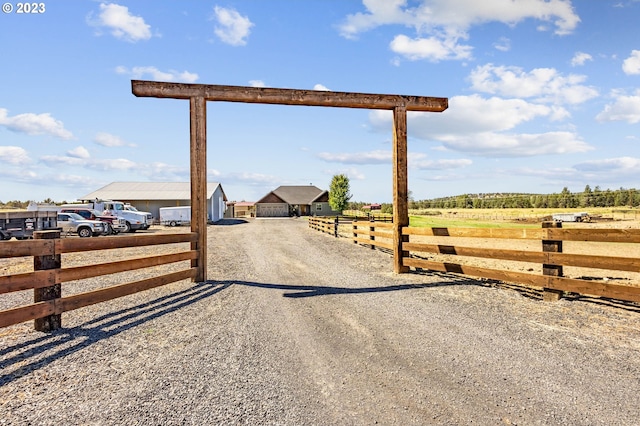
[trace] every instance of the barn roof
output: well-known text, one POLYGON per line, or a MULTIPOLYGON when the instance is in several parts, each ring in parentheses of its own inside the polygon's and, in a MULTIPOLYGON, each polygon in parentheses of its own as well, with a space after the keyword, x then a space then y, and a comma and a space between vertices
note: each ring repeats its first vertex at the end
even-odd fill
MULTIPOLYGON (((190 182, 113 182, 93 192, 78 198, 80 200, 92 200, 96 199, 111 200, 191 200, 191 186, 190 182)), ((224 201, 228 200, 219 182, 207 182, 207 199, 211 198, 218 186, 219 186, 222 192, 224 201)))
MULTIPOLYGON (((328 192, 312 185, 303 185, 299 186, 281 186, 270 192, 285 202, 292 205, 309 205, 325 193, 328 192)), ((261 199, 258 203, 262 201, 261 199)))

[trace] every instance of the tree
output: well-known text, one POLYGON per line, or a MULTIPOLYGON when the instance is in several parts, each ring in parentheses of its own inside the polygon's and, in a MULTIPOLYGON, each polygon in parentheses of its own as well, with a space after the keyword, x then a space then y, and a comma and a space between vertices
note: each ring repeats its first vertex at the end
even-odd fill
POLYGON ((341 212, 346 209, 351 198, 350 189, 349 178, 343 174, 334 175, 331 182, 329 192, 329 202, 332 210, 341 212))

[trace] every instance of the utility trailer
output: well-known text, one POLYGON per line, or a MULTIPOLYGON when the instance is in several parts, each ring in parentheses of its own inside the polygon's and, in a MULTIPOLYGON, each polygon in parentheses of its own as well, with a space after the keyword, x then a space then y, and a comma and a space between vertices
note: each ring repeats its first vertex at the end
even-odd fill
POLYGON ((57 211, 33 211, 18 210, 14 211, 8 211, 0 212, 0 240, 7 240, 14 238, 21 240, 32 238, 34 231, 49 230, 59 229, 57 225, 57 211))
POLYGON ((176 207, 163 207, 159 209, 160 223, 163 225, 173 226, 177 226, 185 224, 189 224, 191 220, 191 206, 178 206, 176 207))
POLYGON ((586 212, 581 212, 579 213, 560 213, 552 215, 552 219, 557 222, 590 222, 591 220, 590 215, 586 212))

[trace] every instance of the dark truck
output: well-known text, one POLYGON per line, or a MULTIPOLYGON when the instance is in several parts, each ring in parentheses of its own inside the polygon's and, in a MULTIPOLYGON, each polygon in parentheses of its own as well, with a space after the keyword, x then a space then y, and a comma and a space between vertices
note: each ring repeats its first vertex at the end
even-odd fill
POLYGON ((8 240, 14 238, 21 240, 32 238, 34 231, 59 229, 57 225, 57 211, 31 211, 17 210, 15 211, 8 211, 0 212, 0 240, 8 240))

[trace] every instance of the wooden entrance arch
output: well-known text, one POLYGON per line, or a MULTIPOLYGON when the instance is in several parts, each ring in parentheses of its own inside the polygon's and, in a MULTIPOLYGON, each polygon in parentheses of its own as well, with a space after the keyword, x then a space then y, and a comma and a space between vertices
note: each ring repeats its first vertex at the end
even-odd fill
POLYGON ((148 97, 181 99, 190 100, 190 140, 191 212, 191 230, 199 235, 197 241, 192 244, 192 249, 199 251, 199 258, 191 265, 197 268, 196 282, 207 281, 206 270, 207 259, 206 210, 206 101, 212 101, 351 108, 393 110, 393 221, 394 273, 407 272, 408 268, 402 264, 402 228, 408 226, 407 133, 407 111, 443 112, 448 106, 448 98, 324 91, 233 86, 176 83, 132 80, 132 93, 138 97, 148 97))

